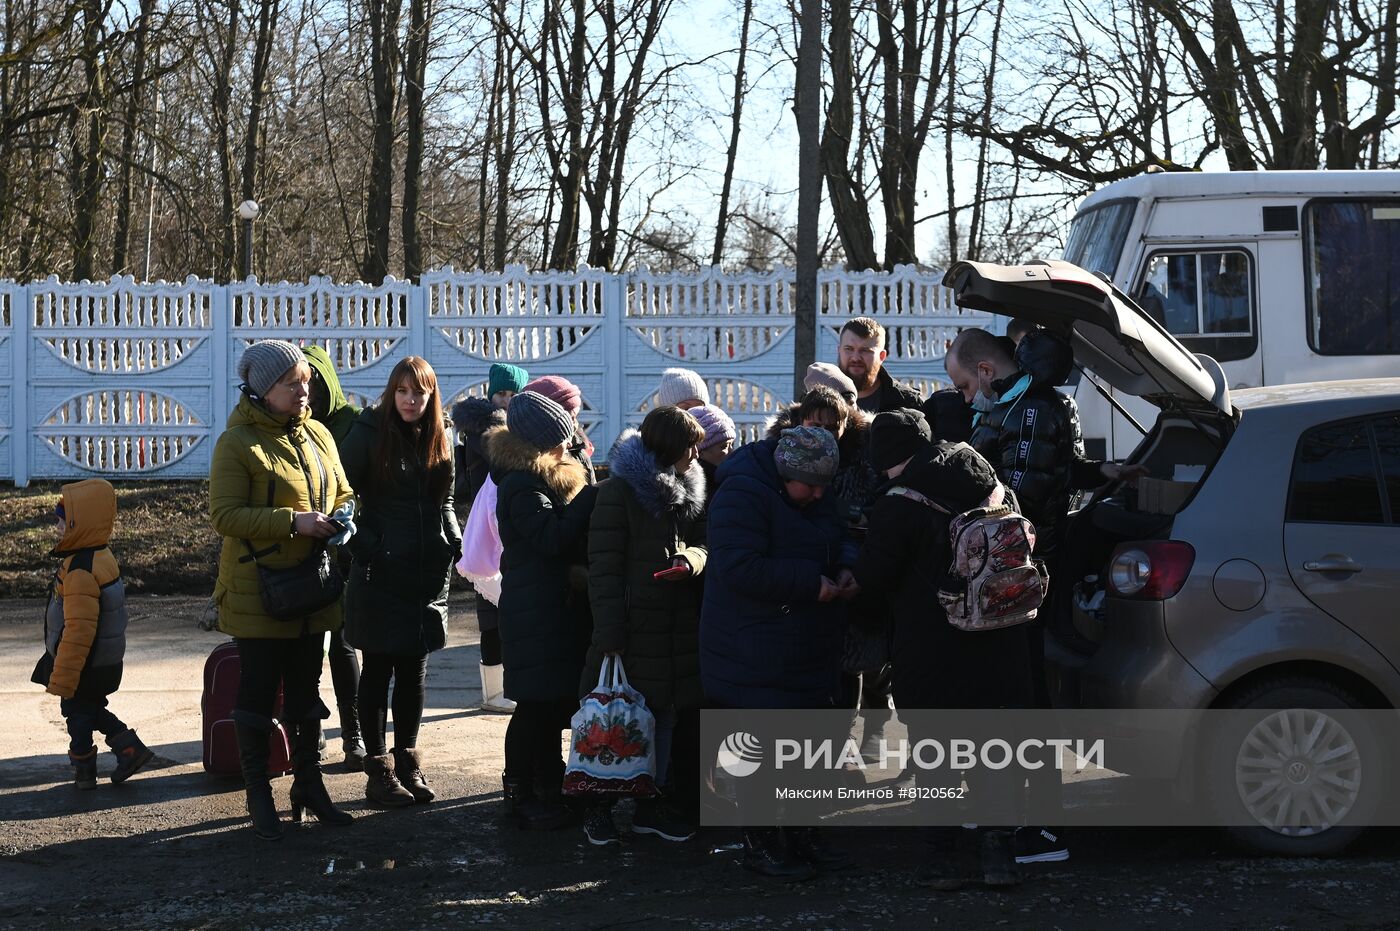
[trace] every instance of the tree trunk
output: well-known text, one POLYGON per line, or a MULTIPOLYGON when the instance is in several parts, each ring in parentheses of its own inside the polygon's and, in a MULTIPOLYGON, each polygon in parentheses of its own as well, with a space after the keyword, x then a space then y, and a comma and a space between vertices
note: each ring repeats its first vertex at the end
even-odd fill
POLYGON ((156 0, 140 0, 140 10, 135 32, 131 85, 127 99, 122 138, 111 267, 114 275, 129 273, 130 236, 134 191, 133 172, 136 153, 136 136, 145 98, 145 79, 149 25, 156 0))
POLYGON ((431 0, 410 0, 410 20, 405 69, 405 94, 406 140, 402 226, 405 278, 417 281, 423 269, 423 254, 418 227, 418 221, 424 141, 424 109, 426 66, 430 45, 433 11, 431 0))
MULTIPOLYGON (((572 20, 568 30, 562 30, 555 0, 551 0, 550 11, 556 48, 562 31, 567 42, 567 60, 559 62, 566 123, 554 173, 555 202, 558 212, 549 253, 548 268, 570 270, 578 266, 581 201, 587 165, 583 128, 584 93, 587 79, 584 63, 587 40, 587 8, 585 0, 570 0, 572 20)), ((549 34, 548 28, 544 44, 546 66, 538 78, 547 85, 549 34)))
MULTIPOLYGON (((821 168, 825 176, 835 223, 849 268, 856 270, 876 269, 880 266, 875 252, 873 232, 865 190, 850 173, 850 152, 854 126, 854 75, 852 65, 852 20, 849 0, 833 0, 830 14, 831 74, 832 86, 825 124, 818 145, 821 168)), ((820 109, 820 82, 802 83, 803 62, 799 45, 798 84, 795 92, 800 137, 802 130, 803 106, 820 109), (808 94, 809 100, 803 101, 803 94, 808 94)), ((808 52, 820 64, 820 48, 808 52)), ((808 12, 804 4, 802 11, 804 31, 808 12)), ((801 233, 799 228, 799 265, 802 256, 801 233)), ((820 6, 821 0, 805 0, 809 4, 820 6)))
MULTIPOLYGON (((985 219, 986 182, 989 140, 985 134, 979 139, 975 184, 972 202, 972 212, 969 224, 967 258, 974 261, 980 259, 985 219)), ((1005 0, 998 0, 996 10, 983 88, 983 105, 980 119, 984 127, 990 122, 999 52, 999 47, 1005 0)))
POLYGON ((221 188, 219 253, 215 259, 213 273, 217 280, 229 282, 235 275, 234 263, 236 251, 235 208, 235 186, 233 160, 231 110, 231 86, 233 63, 236 54, 241 19, 240 0, 228 0, 227 25, 215 67, 212 107, 214 113, 215 133, 218 146, 218 164, 221 188))
POLYGON ((368 283, 380 284, 388 273, 393 187, 393 150, 394 146, 398 65, 398 39, 401 0, 369 0, 369 17, 371 48, 370 70, 373 106, 373 134, 369 183, 365 215, 366 251, 361 267, 361 278, 368 283))
POLYGON ((724 250, 729 217, 729 206, 740 135, 742 111, 746 92, 746 68, 747 50, 753 13, 753 0, 743 0, 743 8, 737 65, 735 73, 730 138, 728 145, 717 219, 715 240, 711 260, 712 267, 720 265, 724 250))
POLYGON ((74 200, 73 278, 77 280, 89 280, 94 272, 97 218, 102 192, 105 156, 107 91, 102 47, 105 39, 104 23, 110 8, 99 0, 84 0, 82 5, 83 23, 83 38, 79 56, 83 67, 84 90, 74 110, 73 129, 74 136, 72 178, 75 183, 74 200))
MULTIPOLYGON (((793 396, 799 398, 803 394, 805 372, 815 358, 818 299, 819 236, 821 175, 818 159, 821 146, 820 131, 822 0, 799 0, 800 20, 798 57, 795 86, 795 102, 799 139, 799 177, 795 312, 793 396)), ((836 6, 843 6, 842 0, 837 0, 836 6)))
POLYGON ((516 138, 519 108, 519 88, 513 72, 514 58, 513 52, 508 52, 507 68, 503 72, 505 83, 505 122, 503 140, 496 145, 496 190, 493 233, 493 268, 504 269, 507 260, 509 212, 511 204, 513 170, 516 147, 505 142, 516 138))
MULTIPOLYGON (((242 200, 256 200, 258 195, 259 140, 263 122, 263 112, 268 94, 268 74, 272 48, 280 13, 280 0, 260 0, 257 31, 255 38, 253 64, 250 80, 249 112, 244 137, 240 195, 242 200)), ((239 253, 239 270, 252 268, 252 237, 240 236, 239 253)))

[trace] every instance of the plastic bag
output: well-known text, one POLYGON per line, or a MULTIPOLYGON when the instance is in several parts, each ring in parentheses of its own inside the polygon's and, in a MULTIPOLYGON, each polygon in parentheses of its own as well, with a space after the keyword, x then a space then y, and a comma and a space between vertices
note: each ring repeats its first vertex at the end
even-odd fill
POLYGON ((572 718, 569 757, 562 790, 567 795, 600 794, 604 795, 648 797, 656 795, 655 776, 655 720, 642 695, 629 685, 619 656, 605 656, 597 685, 583 700, 572 718))

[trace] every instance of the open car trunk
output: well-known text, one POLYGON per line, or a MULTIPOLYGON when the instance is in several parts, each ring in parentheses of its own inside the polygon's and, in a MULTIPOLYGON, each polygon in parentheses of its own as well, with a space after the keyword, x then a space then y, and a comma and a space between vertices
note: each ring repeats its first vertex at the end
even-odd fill
POLYGON ((1098 277, 1062 260, 1011 266, 972 262, 957 262, 945 275, 944 284, 955 291, 958 305, 1025 319, 1061 334, 1071 342, 1076 363, 1116 389, 1141 396, 1160 409, 1159 417, 1127 461, 1146 466, 1151 476, 1133 486, 1119 485, 1072 514, 1056 565, 1049 627, 1063 644, 1080 652, 1093 652, 1102 630, 1102 586, 1111 552, 1122 542, 1170 538, 1174 515, 1187 507, 1230 439, 1238 419, 1221 367, 1211 358, 1192 354, 1126 295, 1098 277))

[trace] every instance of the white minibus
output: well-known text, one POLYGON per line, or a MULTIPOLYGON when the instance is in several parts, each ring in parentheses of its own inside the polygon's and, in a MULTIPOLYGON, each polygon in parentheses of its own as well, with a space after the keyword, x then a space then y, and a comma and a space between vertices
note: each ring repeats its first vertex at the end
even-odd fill
MULTIPOLYGON (((1150 173, 1110 184, 1085 199, 1072 222, 1062 258, 1112 279, 1191 351, 1211 356, 1222 365, 1230 388, 1400 375, 1400 171, 1262 171, 1258 172, 1150 173)), ((1076 394, 1089 456, 1122 459, 1136 446, 1141 434, 1077 373, 1076 394)), ((1121 404, 1141 422, 1151 424, 1150 407, 1138 398, 1119 397, 1121 404)))

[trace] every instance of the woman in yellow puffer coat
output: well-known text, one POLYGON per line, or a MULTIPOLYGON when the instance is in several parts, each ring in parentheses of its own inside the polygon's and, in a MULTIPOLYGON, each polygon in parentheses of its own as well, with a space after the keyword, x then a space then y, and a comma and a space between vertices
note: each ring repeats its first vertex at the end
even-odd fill
POLYGON ((294 779, 290 793, 294 821, 308 808, 323 823, 348 824, 353 817, 333 807, 321 777, 318 747, 321 721, 330 714, 318 696, 324 634, 341 626, 340 602, 300 618, 282 621, 269 615, 263 605, 259 569, 285 569, 304 561, 319 543, 342 544, 353 531, 353 492, 344 474, 332 436, 311 417, 309 398, 310 367, 300 349, 288 342, 267 339, 248 346, 237 366, 242 396, 215 448, 210 477, 210 511, 213 528, 224 538, 215 593, 221 630, 235 637, 242 665, 234 717, 248 804, 257 836, 275 840, 283 835, 266 770, 278 683, 284 690, 283 718, 290 725, 294 779))

